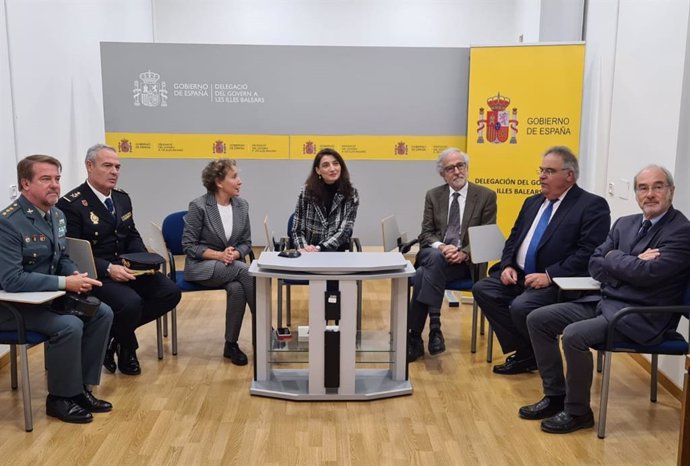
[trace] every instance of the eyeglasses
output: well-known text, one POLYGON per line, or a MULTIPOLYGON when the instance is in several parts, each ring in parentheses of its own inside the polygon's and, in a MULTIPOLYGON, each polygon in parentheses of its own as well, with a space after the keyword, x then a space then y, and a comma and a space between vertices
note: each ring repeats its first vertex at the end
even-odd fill
POLYGON ((670 186, 667 184, 655 184, 651 186, 645 185, 638 185, 635 189, 636 194, 646 194, 650 192, 650 191, 656 194, 660 193, 670 186))
POLYGON ((458 163, 453 165, 449 165, 443 168, 443 171, 447 174, 451 174, 457 169, 461 171, 467 168, 467 164, 464 162, 460 162, 458 163))
POLYGON ((570 171, 570 169, 566 168, 558 169, 548 168, 544 168, 540 167, 536 170, 536 174, 540 176, 543 175, 550 176, 548 177, 555 175, 557 172, 562 171, 570 171))

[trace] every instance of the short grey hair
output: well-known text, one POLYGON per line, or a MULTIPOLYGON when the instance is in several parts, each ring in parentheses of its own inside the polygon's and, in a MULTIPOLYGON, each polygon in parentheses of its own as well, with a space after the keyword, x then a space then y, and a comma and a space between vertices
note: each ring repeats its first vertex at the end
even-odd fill
POLYGON ((85 162, 95 162, 97 154, 100 150, 105 149, 110 150, 117 153, 116 149, 110 146, 103 144, 98 143, 92 146, 88 149, 86 155, 85 162))
POLYGON ((578 160, 575 156, 573 152, 568 147, 564 146, 553 146, 544 151, 543 157, 552 154, 559 156, 563 161, 563 167, 568 170, 573 171, 575 180, 579 179, 579 165, 578 160))
POLYGON ((636 189, 637 187, 637 181, 638 177, 643 171, 651 169, 657 169, 663 172, 666 178, 667 185, 670 187, 674 187, 674 181, 673 176, 669 170, 664 167, 654 164, 650 164, 641 169, 634 177, 634 184, 633 188, 636 189))
POLYGON ((450 147, 442 151, 439 155, 436 162, 436 167, 439 174, 443 176, 444 170, 443 164, 446 158, 452 154, 456 153, 460 155, 463 159, 467 166, 469 167, 469 155, 457 148, 450 147))

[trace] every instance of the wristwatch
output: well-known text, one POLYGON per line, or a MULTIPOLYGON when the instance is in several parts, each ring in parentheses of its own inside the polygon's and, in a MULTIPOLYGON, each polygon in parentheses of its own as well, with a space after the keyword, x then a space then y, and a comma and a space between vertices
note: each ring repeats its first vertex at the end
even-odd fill
POLYGON ((106 270, 106 272, 107 276, 111 276, 110 275, 111 268, 113 264, 111 263, 110 262, 106 270))

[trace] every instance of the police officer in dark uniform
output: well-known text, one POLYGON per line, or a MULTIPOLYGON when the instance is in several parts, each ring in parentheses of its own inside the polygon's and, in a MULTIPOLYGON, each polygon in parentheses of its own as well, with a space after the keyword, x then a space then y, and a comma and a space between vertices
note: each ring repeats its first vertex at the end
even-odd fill
POLYGON ((122 265, 121 254, 141 252, 146 252, 146 248, 134 222, 129 194, 115 187, 119 178, 120 162, 116 151, 112 147, 98 144, 88 149, 85 161, 88 176, 86 182, 59 199, 58 206, 67 216, 67 236, 88 240, 91 244, 99 279, 104 283, 95 293, 98 298, 110 305, 115 315, 111 332, 112 339, 108 347, 104 361, 105 368, 114 373, 117 367, 123 374, 136 375, 142 373, 136 353, 138 345, 134 329, 158 318, 175 307, 181 298, 181 293, 175 284, 161 273, 136 276, 131 269, 122 265), (114 358, 117 353, 117 366, 114 358))
MULTIPOLYGON (((61 164, 57 159, 46 155, 32 155, 21 160, 17 166, 18 180, 22 193, 16 201, 0 213, 0 289, 10 292, 32 292, 64 290, 75 293, 85 293, 99 286, 100 282, 77 271, 77 267, 66 254, 66 224, 64 214, 54 207, 60 196, 60 178, 61 164)), ((113 315, 111 309, 105 304, 100 305, 93 316, 83 320, 76 316, 56 313, 48 305, 18 305, 24 318, 27 330, 43 333, 50 336, 45 351, 45 360, 49 395, 46 402, 46 414, 66 422, 79 423, 92 422, 92 412, 106 412, 113 409, 110 403, 94 397, 89 387, 100 383, 101 368, 113 315)), ((14 330, 13 317, 9 310, 0 306, 0 330, 14 330)))

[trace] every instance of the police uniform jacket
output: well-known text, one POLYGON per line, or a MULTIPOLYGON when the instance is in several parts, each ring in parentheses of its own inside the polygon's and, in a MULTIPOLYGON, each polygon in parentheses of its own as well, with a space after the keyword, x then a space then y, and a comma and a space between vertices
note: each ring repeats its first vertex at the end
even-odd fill
POLYGON ((121 255, 126 253, 139 252, 146 252, 147 250, 133 220, 131 199, 127 193, 117 188, 112 189, 111 196, 115 209, 115 216, 112 216, 87 183, 84 183, 68 193, 59 200, 58 206, 65 214, 67 221, 67 236, 88 240, 91 244, 97 271, 99 279, 106 277, 109 264, 121 264, 121 255))
POLYGON ((24 196, 20 196, 17 200, 0 213, 0 288, 8 292, 51 291, 58 290, 58 276, 68 276, 77 270, 77 266, 69 258, 66 253, 66 222, 64 214, 55 207, 51 207, 49 213, 52 225, 43 217, 41 211, 31 204, 24 196))

